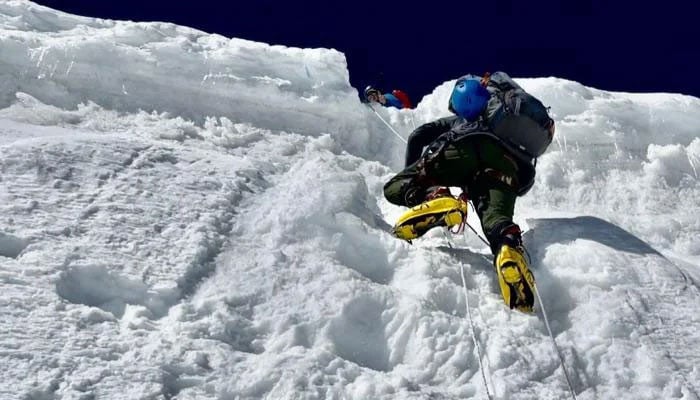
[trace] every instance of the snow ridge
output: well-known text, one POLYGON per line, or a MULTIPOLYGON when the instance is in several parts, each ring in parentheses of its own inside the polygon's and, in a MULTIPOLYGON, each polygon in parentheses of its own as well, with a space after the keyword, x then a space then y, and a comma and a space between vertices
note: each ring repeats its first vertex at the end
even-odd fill
MULTIPOLYGON (((330 49, 296 49, 225 38, 170 24, 111 21, 71 16, 23 0, 0 3, 0 287, 0 372, 4 378, 0 398, 54 399, 453 399, 486 397, 466 311, 459 265, 465 265, 467 293, 486 372, 495 399, 568 399, 568 388, 540 315, 528 316, 504 308, 487 248, 472 234, 449 237, 455 248, 447 247, 443 232, 431 232, 412 246, 391 237, 390 224, 404 211, 384 201, 381 187, 403 163, 403 145, 355 97, 343 55, 330 49)), ((523 229, 540 291, 579 399, 699 399, 700 321, 694 305, 700 304, 699 183, 697 171, 700 160, 700 99, 677 95, 611 93, 556 78, 519 79, 519 83, 550 106, 557 122, 557 141, 539 161, 536 187, 519 201, 516 216, 523 229)), ((376 110, 404 136, 417 124, 445 115, 451 80, 423 99, 416 110, 376 110)))

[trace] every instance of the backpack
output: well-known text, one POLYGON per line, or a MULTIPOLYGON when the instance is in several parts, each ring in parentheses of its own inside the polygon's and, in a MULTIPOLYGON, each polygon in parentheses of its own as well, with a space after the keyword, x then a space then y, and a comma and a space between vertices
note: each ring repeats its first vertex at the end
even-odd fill
POLYGON ((392 94, 402 103, 403 107, 408 109, 412 108, 412 105, 410 100, 407 94, 404 92, 400 90, 397 89, 392 91, 392 94))
POLYGON ((512 146, 534 159, 543 154, 552 141, 554 131, 553 126, 554 122, 548 113, 548 109, 536 98, 526 92, 504 72, 497 72, 491 75, 487 75, 482 79, 491 95, 483 115, 488 126, 495 135, 501 139, 508 145, 512 146))

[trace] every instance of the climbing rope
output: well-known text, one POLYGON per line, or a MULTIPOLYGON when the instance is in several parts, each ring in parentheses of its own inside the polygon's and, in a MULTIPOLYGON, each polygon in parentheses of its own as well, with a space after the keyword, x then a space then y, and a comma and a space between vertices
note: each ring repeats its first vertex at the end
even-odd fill
MULTIPOLYGON (((557 354, 570 392, 573 399, 577 400, 575 392, 567 369, 566 368, 563 355, 557 344, 550 326, 545 307, 536 284, 535 282, 534 286, 534 290, 541 309, 544 322, 554 348, 557 354)), ((478 238, 488 246, 490 246, 487 240, 482 237, 478 233, 470 224, 466 223, 466 224, 478 238)), ((469 204, 475 212, 477 212, 473 204, 470 201, 469 204)), ((530 261, 530 256, 528 252, 527 256, 530 261)), ((463 269, 463 264, 462 267, 462 274, 464 274, 463 269)), ((462 276, 463 281, 464 283, 464 276, 462 276)))
POLYGON ((562 353, 557 344, 550 326, 545 308, 538 290, 536 283, 534 285, 534 290, 542 312, 543 319, 545 323, 546 328, 550 337, 554 348, 559 358, 560 364, 564 373, 572 398, 575 400, 577 399, 567 370, 565 364, 564 358, 562 353))
POLYGON ((391 130, 399 139, 405 143, 407 143, 407 140, 405 139, 383 118, 377 112, 369 103, 365 103, 370 110, 391 130))
MULTIPOLYGON (((483 383, 488 399, 493 400, 493 397, 490 392, 482 359, 481 349, 476 334, 475 325, 473 321, 468 295, 468 292, 465 275, 464 263, 460 260, 461 277, 463 286, 466 309, 472 337, 476 351, 483 383)), ((450 249, 454 249, 451 242, 443 230, 447 244, 450 249)))

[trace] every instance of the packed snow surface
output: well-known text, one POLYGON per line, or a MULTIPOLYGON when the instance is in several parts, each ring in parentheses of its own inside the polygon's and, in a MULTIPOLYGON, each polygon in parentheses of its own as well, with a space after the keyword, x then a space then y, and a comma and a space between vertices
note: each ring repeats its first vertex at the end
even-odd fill
MULTIPOLYGON (((226 38, 171 24, 110 21, 72 16, 24 1, 0 2, 0 360, 0 399, 487 399, 482 372, 494 399, 571 399, 560 361, 546 330, 540 304, 534 316, 511 311, 503 305, 487 248, 472 233, 451 236, 435 230, 411 246, 387 233, 402 209, 383 200, 382 184, 401 168, 404 146, 358 98, 349 81, 344 55, 334 50, 289 48, 226 38), (474 328, 470 327, 460 272, 463 266, 474 328), (483 352, 481 370, 472 334, 483 352)), ((611 93, 556 78, 518 79, 525 88, 548 104, 557 122, 556 141, 538 163, 537 183, 516 206, 516 220, 522 227, 543 302, 578 399, 700 399, 700 377, 700 99, 681 95, 611 93)), ((445 115, 451 80, 422 100, 416 110, 376 110, 405 137, 417 125, 445 115)))

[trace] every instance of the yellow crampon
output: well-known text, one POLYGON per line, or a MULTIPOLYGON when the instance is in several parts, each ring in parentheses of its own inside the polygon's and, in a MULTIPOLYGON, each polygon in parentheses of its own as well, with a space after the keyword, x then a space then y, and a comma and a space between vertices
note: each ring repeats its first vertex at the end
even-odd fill
POLYGON ((497 254, 495 262, 499 284, 504 301, 511 309, 515 308, 523 312, 531 313, 534 309, 535 282, 532 274, 522 253, 517 249, 504 244, 497 254))
POLYGON ((434 199, 423 203, 410 209, 399 218, 393 229, 393 233, 397 238, 409 241, 418 238, 434 227, 441 226, 451 227, 459 225, 465 220, 468 207, 466 201, 449 196, 434 199))

